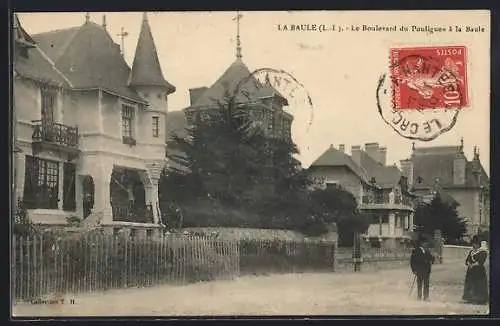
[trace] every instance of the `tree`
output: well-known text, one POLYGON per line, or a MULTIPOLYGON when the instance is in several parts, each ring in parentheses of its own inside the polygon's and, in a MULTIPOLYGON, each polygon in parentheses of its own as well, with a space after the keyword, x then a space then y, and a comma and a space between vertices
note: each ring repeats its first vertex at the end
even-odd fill
POLYGON ((341 218, 337 224, 338 233, 339 237, 338 240, 339 246, 351 247, 354 243, 354 238, 355 234, 359 235, 364 233, 368 230, 369 224, 369 220, 368 216, 362 213, 358 213, 350 218, 341 218))
POLYGON ((459 204, 455 202, 448 202, 444 200, 438 192, 430 203, 420 202, 414 214, 415 218, 416 231, 431 238, 435 230, 440 230, 447 244, 459 243, 467 232, 467 223, 465 219, 458 216, 457 208, 459 204))
POLYGON ((297 146, 288 140, 268 136, 258 128, 253 128, 249 117, 247 108, 236 105, 229 99, 220 102, 218 107, 202 112, 195 116, 192 126, 187 129, 188 137, 171 136, 169 158, 178 168, 171 168, 163 174, 160 183, 161 207, 164 214, 163 223, 167 225, 178 225, 177 221, 182 212, 184 226, 221 226, 287 229, 292 229, 312 235, 320 235, 328 232, 327 225, 335 222, 340 218, 357 217, 357 206, 354 197, 344 189, 309 190, 312 180, 295 157, 299 152, 297 146))
MULTIPOLYGON (((263 207, 272 208, 283 202, 282 197, 292 198, 298 188, 306 188, 305 178, 298 161, 292 157, 298 152, 296 145, 288 142, 267 137, 262 131, 251 126, 247 109, 234 103, 231 99, 226 97, 217 107, 207 111, 200 112, 187 130, 188 137, 171 136, 169 158, 177 167, 164 172, 160 182, 162 211, 171 212, 170 206, 176 205, 185 211, 186 225, 191 221, 190 214, 203 215, 196 218, 199 223, 236 224, 236 220, 228 221, 228 216, 221 211, 236 209, 246 211, 248 215, 264 214, 261 218, 262 225, 278 227, 285 225, 283 214, 276 214, 271 210, 264 212, 263 207), (217 216, 209 217, 213 211, 218 211, 217 216), (221 220, 217 223, 217 217, 221 220), (205 210, 205 214, 200 213, 205 210)), ((257 223, 254 215, 253 224, 257 223)), ((248 222, 249 217, 241 223, 248 222)))
POLYGON ((368 218, 358 210, 356 199, 351 193, 340 186, 334 185, 326 188, 314 190, 311 195, 315 213, 320 216, 321 223, 325 225, 336 223, 339 240, 339 245, 348 246, 352 246, 355 233, 363 233, 367 231, 369 224, 368 218))

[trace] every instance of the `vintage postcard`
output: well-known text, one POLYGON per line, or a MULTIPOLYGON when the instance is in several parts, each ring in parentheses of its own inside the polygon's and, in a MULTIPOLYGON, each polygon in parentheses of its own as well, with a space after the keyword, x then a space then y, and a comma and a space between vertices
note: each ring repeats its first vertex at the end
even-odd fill
POLYGON ((118 12, 12 13, 12 84, 13 148, 11 242, 11 310, 13 317, 129 316, 195 316, 484 315, 489 313, 490 133, 490 11, 384 11, 118 12))

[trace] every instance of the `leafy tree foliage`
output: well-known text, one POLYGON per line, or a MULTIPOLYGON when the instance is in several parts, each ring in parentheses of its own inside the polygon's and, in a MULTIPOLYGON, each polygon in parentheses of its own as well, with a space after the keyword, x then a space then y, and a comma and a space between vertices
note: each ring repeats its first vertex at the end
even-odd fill
POLYGON ((37 230, 33 224, 30 220, 25 206, 23 200, 19 198, 17 203, 17 207, 13 216, 14 217, 12 225, 12 230, 14 235, 24 236, 28 236, 36 234, 37 230))
POLYGON ((295 156, 298 152, 297 145, 282 139, 268 137, 262 130, 253 126, 247 108, 239 106, 228 99, 219 103, 218 107, 195 117, 192 125, 186 130, 187 137, 172 135, 169 144, 169 158, 173 166, 164 172, 160 182, 160 201, 163 214, 163 223, 169 226, 179 227, 182 219, 182 226, 218 226, 293 229, 313 235, 319 235, 327 232, 327 225, 336 222, 341 218, 358 216, 356 201, 350 193, 340 188, 310 190, 312 181, 295 156))
POLYGON ((435 230, 441 230, 443 236, 446 244, 460 243, 463 237, 467 232, 467 223, 465 218, 459 217, 457 211, 458 203, 445 201, 439 193, 437 193, 430 203, 421 202, 417 208, 414 216, 416 228, 416 231, 428 236, 431 237, 435 230))

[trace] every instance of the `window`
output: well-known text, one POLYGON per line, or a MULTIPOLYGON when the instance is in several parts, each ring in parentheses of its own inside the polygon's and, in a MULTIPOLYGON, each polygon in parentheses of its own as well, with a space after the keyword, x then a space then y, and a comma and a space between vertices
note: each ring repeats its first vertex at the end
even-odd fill
POLYGON ((338 181, 334 180, 328 180, 324 183, 326 184, 326 188, 329 189, 335 189, 339 187, 339 185, 338 181))
POLYGON ((407 230, 409 230, 409 222, 410 218, 407 214, 405 217, 404 215, 404 228, 405 232, 407 230))
POLYGON ((134 107, 129 105, 123 104, 122 105, 122 134, 123 140, 126 144, 127 142, 133 139, 133 133, 134 111, 134 107))
POLYGON ((26 156, 26 169, 24 195, 25 201, 28 208, 58 209, 59 181, 59 162, 37 158, 32 156, 26 156))
POLYGON ((159 118, 158 116, 154 116, 153 118, 152 116, 153 130, 152 128, 153 136, 154 137, 159 137, 159 118))
POLYGON ((57 94, 55 90, 51 88, 45 87, 41 89, 41 115, 42 121, 51 122, 55 121, 54 120, 54 110, 56 102, 56 98, 57 94))

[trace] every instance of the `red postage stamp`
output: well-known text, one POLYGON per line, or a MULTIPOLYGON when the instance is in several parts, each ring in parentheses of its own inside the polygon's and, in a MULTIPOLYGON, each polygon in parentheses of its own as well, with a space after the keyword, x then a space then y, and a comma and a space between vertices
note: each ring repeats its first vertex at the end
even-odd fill
POLYGON ((416 109, 420 110, 431 109, 463 108, 469 106, 467 76, 467 50, 465 46, 438 46, 434 47, 394 48, 390 49, 390 69, 392 84, 392 99, 393 109, 398 110, 416 109))

